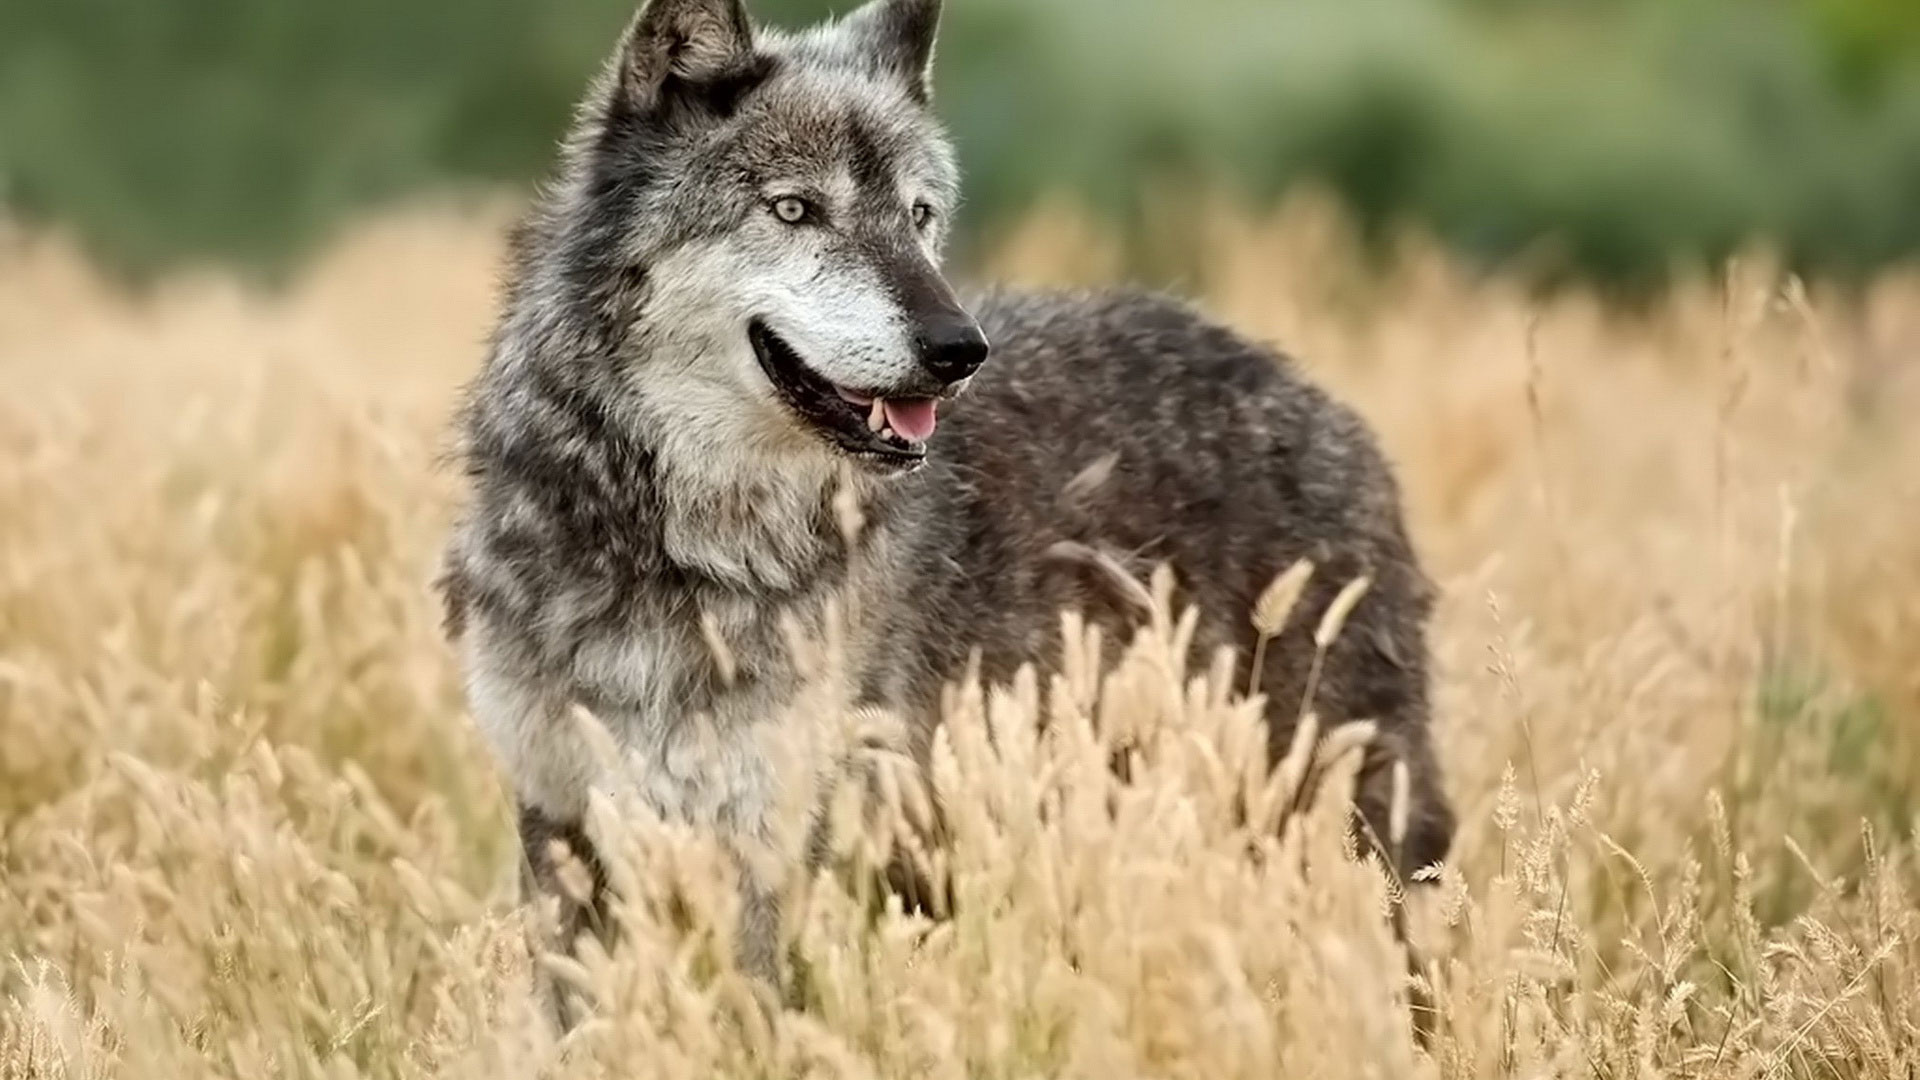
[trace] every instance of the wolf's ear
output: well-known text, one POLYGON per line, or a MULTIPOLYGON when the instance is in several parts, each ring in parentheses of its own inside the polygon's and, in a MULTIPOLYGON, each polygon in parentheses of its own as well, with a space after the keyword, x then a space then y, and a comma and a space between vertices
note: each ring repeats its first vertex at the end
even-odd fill
POLYGON ((742 0, 647 0, 633 23, 623 53, 621 75, 623 86, 633 103, 646 110, 658 104, 675 84, 702 88, 735 80, 753 67, 753 33, 742 0))
POLYGON ((846 18, 844 27, 856 48, 862 50, 883 74, 902 81, 913 98, 924 105, 931 98, 931 66, 942 5, 941 0, 873 0, 846 18))

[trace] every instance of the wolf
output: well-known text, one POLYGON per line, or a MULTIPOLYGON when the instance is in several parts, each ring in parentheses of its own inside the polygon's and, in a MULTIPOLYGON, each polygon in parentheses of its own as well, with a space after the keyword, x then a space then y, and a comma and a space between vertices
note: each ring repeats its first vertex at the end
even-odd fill
MULTIPOLYGON (((840 617, 853 699, 905 719, 910 752, 925 763, 946 685, 965 677, 1004 681, 1023 664, 1058 662, 1060 612, 1077 609, 1123 629, 1139 616, 1125 583, 1161 562, 1177 569, 1181 601, 1202 613, 1201 647, 1235 649, 1244 679, 1256 654, 1248 613, 1275 574, 1304 557, 1319 567, 1300 610, 1325 609, 1342 583, 1365 573, 1373 585, 1325 656, 1312 705, 1328 723, 1365 718, 1379 724, 1356 790, 1356 815, 1392 867, 1409 872, 1445 855, 1454 825, 1429 735, 1427 621, 1434 591, 1410 547, 1394 476, 1366 426, 1273 351, 1245 340, 1181 302, 1145 292, 991 293, 964 303, 939 268, 960 196, 955 152, 933 114, 931 71, 941 0, 875 0, 837 21, 793 34, 755 26, 739 0, 652 0, 640 9, 582 103, 556 172, 514 234, 497 332, 460 415, 467 503, 449 541, 441 587, 471 714, 502 764, 518 809, 529 895, 559 897, 572 934, 600 918, 608 885, 583 818, 605 762, 571 712, 595 715, 628 762, 639 797, 660 817, 750 843, 774 831, 783 780, 762 736, 789 715, 802 678, 790 643, 840 617), (584 892, 556 880, 562 852, 588 869, 584 892), (855 532, 842 519, 849 494, 865 519, 855 532), (1386 842, 1396 787, 1405 817, 1386 842)), ((1290 745, 1314 648, 1307 628, 1295 624, 1260 652, 1274 758, 1290 745)), ((776 971, 777 888, 743 864, 740 951, 749 970, 776 971)))

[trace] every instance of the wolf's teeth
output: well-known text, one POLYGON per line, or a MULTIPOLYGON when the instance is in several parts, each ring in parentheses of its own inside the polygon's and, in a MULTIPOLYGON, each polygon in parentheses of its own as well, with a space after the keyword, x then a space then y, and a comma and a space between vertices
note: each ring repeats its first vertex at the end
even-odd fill
POLYGON ((884 439, 900 439, 890 426, 885 426, 879 431, 884 439))
POLYGON ((882 431, 886 425, 883 400, 877 397, 873 400, 867 422, 871 431, 878 432, 882 431))

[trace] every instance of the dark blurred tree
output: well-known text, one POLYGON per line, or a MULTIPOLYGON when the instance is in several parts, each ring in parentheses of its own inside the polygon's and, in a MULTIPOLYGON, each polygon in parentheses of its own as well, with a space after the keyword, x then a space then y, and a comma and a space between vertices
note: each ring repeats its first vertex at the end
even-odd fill
POLYGON ((1811 15, 1835 65, 1837 76, 1845 87, 1857 95, 1882 92, 1893 73, 1920 57, 1920 0, 1802 0, 1811 6, 1811 15))
MULTIPOLYGON (((1673 259, 1712 260, 1756 233, 1778 239, 1802 266, 1856 272, 1920 248, 1920 0, 1008 0, 950 0, 940 68, 940 108, 959 140, 967 171, 971 235, 1061 189, 1128 225, 1141 223, 1142 194, 1169 179, 1229 185, 1262 199, 1306 178, 1336 186, 1377 236, 1410 219, 1487 262, 1557 252, 1564 272, 1628 283, 1656 278, 1673 259)), ((0 0, 0 197, 18 211, 74 229, 100 253, 133 268, 204 256, 269 268, 289 265, 355 210, 425 189, 526 184, 544 170, 577 92, 633 9, 622 0, 0 0)), ((749 0, 758 15, 789 26, 853 6, 855 0, 749 0)))

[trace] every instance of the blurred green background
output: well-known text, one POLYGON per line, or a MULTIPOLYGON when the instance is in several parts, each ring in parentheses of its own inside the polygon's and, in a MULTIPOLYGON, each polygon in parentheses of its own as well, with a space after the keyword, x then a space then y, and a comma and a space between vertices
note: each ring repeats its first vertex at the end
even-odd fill
MULTIPOLYGON (((1075 194, 1122 226, 1138 225, 1147 192, 1199 181, 1263 201, 1306 179, 1333 186, 1370 230, 1416 222, 1472 258, 1626 283, 1656 278, 1677 262, 1716 260, 1750 238, 1775 242, 1801 270, 1853 276, 1920 249, 1920 0, 948 0, 939 106, 960 140, 969 178, 968 227, 976 237, 1048 194, 1075 194)), ((267 271, 294 265, 355 211, 428 190, 524 185, 541 175, 574 98, 630 13, 632 0, 7 0, 0 4, 0 197, 20 215, 70 228, 109 263, 135 271, 208 256, 267 271)), ((851 1, 759 0, 751 6, 763 21, 795 26, 851 1)))

